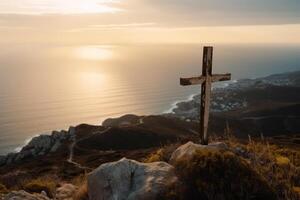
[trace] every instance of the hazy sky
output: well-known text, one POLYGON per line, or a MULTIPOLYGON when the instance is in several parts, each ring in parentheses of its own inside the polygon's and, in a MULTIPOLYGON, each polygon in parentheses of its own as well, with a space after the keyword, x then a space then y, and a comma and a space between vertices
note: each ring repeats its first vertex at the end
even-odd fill
POLYGON ((77 44, 96 43, 100 44, 123 43, 220 43, 300 43, 300 0, 294 0, 170 0, 0 0, 0 43, 42 43, 77 44))

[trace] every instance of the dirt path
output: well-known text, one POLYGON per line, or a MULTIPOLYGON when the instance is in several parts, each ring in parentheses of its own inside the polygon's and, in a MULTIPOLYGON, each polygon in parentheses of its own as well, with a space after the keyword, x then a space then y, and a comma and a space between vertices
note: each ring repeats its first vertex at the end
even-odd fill
MULTIPOLYGON (((85 166, 83 166, 75 161, 74 160, 74 149, 78 142, 82 141, 83 140, 87 139, 92 136, 96 134, 102 134, 110 130, 113 127, 108 127, 102 131, 97 131, 86 137, 82 138, 78 140, 76 140, 76 137, 75 130, 71 130, 70 133, 71 135, 72 133, 72 139, 71 137, 72 142, 69 147, 69 156, 67 160, 67 162, 73 164, 79 168, 84 169, 91 169, 85 166)), ((146 117, 141 117, 143 118, 140 118, 137 125, 143 124, 144 122, 144 118, 146 117)))
POLYGON ((79 163, 75 162, 73 158, 74 158, 74 149, 77 143, 83 140, 87 139, 93 135, 98 134, 102 134, 106 132, 112 128, 110 127, 106 128, 105 130, 101 131, 94 132, 93 134, 86 137, 82 138, 78 140, 76 140, 76 135, 77 134, 73 133, 72 142, 70 146, 69 147, 69 156, 67 160, 67 162, 73 164, 79 168, 84 169, 91 169, 87 167, 82 165, 79 163))
POLYGON ((139 121, 138 125, 143 124, 144 124, 144 118, 146 117, 141 117, 139 120, 139 121))

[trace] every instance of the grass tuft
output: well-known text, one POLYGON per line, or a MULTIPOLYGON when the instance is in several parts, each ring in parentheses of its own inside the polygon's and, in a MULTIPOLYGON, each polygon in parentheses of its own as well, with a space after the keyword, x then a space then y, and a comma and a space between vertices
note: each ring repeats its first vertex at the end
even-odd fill
POLYGON ((164 160, 164 155, 165 157, 164 153, 164 149, 162 148, 159 149, 155 152, 149 155, 149 157, 147 157, 144 161, 145 163, 149 163, 156 162, 164 160))
POLYGON ((0 194, 5 194, 9 192, 5 185, 4 185, 0 183, 0 194))
POLYGON ((166 145, 164 146, 152 153, 147 157, 143 160, 143 162, 148 163, 161 161, 168 162, 172 154, 181 144, 180 143, 176 143, 174 144, 166 145))
POLYGON ((45 191, 50 198, 53 198, 55 195, 55 191, 57 186, 57 182, 54 180, 47 178, 39 178, 37 179, 31 180, 24 183, 23 188, 26 191, 30 193, 40 193, 43 191, 45 191))
POLYGON ((276 159, 276 164, 279 165, 284 166, 288 166, 290 164, 290 160, 286 157, 282 156, 277 156, 276 159))
POLYGON ((79 187, 78 191, 74 194, 73 199, 74 200, 89 200, 88 191, 87 182, 84 183, 80 186, 82 187, 79 187))
POLYGON ((73 200, 89 200, 88 194, 87 179, 87 174, 82 174, 78 176, 73 179, 72 182, 73 185, 78 186, 79 189, 76 192, 73 197, 73 200))

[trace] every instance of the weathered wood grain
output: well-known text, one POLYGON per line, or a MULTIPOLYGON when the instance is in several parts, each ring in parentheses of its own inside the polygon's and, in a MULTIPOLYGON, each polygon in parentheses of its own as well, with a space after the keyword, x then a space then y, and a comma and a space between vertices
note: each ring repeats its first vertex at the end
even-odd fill
POLYGON ((201 84, 205 81, 205 77, 201 76, 200 77, 184 78, 180 78, 180 83, 182 86, 193 85, 201 84))
POLYGON ((183 86, 194 85, 201 84, 201 90, 200 117, 200 132, 201 142, 204 146, 208 144, 208 125, 209 119, 210 103, 211 91, 212 83, 214 82, 231 80, 231 74, 227 73, 228 74, 218 74, 212 75, 212 69, 213 51, 213 47, 204 47, 203 54, 203 59, 202 76, 189 78, 180 78, 180 84, 183 86))

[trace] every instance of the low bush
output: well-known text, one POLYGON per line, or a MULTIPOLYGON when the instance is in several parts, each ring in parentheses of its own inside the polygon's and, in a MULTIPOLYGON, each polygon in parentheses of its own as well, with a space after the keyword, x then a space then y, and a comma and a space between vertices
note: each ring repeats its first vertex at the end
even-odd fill
POLYGON ((247 145, 249 160, 251 167, 264 177, 268 182, 268 183, 276 192, 277 197, 280 199, 300 199, 299 193, 295 192, 294 188, 298 188, 300 185, 300 153, 297 151, 288 148, 280 147, 276 145, 270 145, 265 141, 260 141, 256 142, 252 141, 247 145))
POLYGON ((173 191, 169 192, 180 196, 171 197, 174 199, 217 199, 215 200, 230 199, 232 200, 237 199, 277 199, 274 191, 262 176, 252 169, 250 165, 243 159, 230 152, 222 152, 215 150, 200 150, 190 159, 182 159, 175 164, 176 171, 182 183, 182 184, 175 187, 176 192, 173 191))

